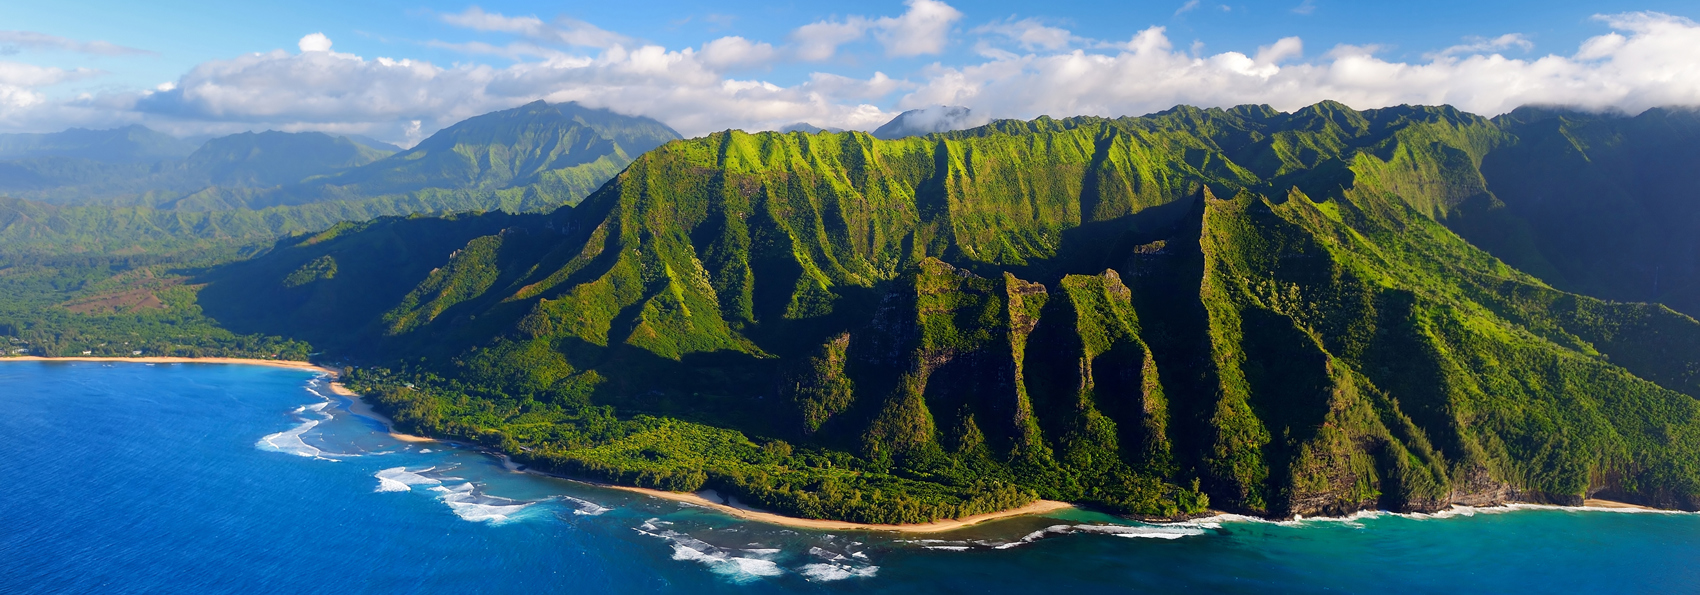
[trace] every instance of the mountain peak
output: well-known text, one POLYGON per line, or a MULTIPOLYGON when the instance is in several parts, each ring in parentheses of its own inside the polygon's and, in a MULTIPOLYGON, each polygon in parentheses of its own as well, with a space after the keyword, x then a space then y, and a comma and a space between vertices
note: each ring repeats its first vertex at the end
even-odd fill
POLYGON ((902 113, 886 124, 881 126, 872 133, 874 137, 887 140, 965 129, 984 124, 984 118, 976 117, 968 107, 939 105, 931 107, 909 110, 902 113))

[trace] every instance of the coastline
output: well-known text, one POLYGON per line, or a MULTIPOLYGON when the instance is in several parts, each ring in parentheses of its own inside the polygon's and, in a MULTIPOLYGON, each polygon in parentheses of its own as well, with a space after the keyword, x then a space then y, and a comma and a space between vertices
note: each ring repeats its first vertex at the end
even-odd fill
MULTIPOLYGON (((1006 510, 920 524, 895 525, 887 524, 871 524, 792 517, 716 502, 696 493, 682 493, 600 483, 592 484, 707 508, 742 519, 798 528, 839 531, 874 531, 908 533, 931 533, 946 532, 1001 519, 1073 509, 1074 505, 1061 501, 1038 500, 1024 506, 1006 510)), ((551 474, 544 474, 553 477, 561 477, 551 474)))
POLYGON ((201 364, 251 365, 318 372, 330 376, 329 388, 334 394, 351 399, 350 412, 380 422, 388 429, 391 437, 404 442, 436 442, 434 439, 395 432, 393 421, 372 409, 360 395, 348 389, 337 380, 342 373, 338 370, 304 361, 249 358, 207 357, 203 358, 154 356, 146 357, 111 357, 89 356, 46 357, 36 356, 0 356, 0 362, 13 361, 52 362, 114 362, 156 364, 173 364, 178 363, 201 364))
POLYGON ((55 362, 116 362, 139 363, 176 363, 254 365, 321 372, 336 377, 340 376, 340 371, 304 361, 248 358, 210 357, 199 358, 191 357, 162 357, 158 356, 136 357, 69 356, 63 357, 20 356, 0 357, 0 362, 11 361, 55 362))
POLYGON ((329 389, 335 394, 350 399, 349 411, 353 414, 380 422, 386 429, 391 437, 399 441, 412 443, 437 442, 437 440, 431 438, 401 433, 395 431, 394 422, 386 416, 376 411, 358 394, 333 379, 328 385, 329 389))
POLYGON ((1622 502, 1593 498, 1589 498, 1584 500, 1582 508, 1618 509, 1623 510, 1634 510, 1664 512, 1669 512, 1668 510, 1622 502))
MULTIPOLYGON (((1038 500, 1021 507, 955 519, 908 525, 871 524, 792 517, 714 501, 696 493, 682 493, 619 485, 559 475, 526 468, 517 472, 529 473, 634 493, 711 509, 741 519, 807 529, 841 531, 876 531, 925 534, 950 531, 1001 519, 1073 509, 1074 505, 1061 501, 1038 500)), ((5 356, 0 361, 171 363, 252 365, 320 372, 330 376, 329 390, 350 400, 349 412, 382 423, 392 438, 405 442, 439 442, 435 439, 397 432, 391 419, 375 410, 358 394, 336 381, 341 371, 303 361, 216 357, 210 358, 175 357, 117 357, 73 356, 69 357, 5 356)), ((1617 501, 1589 498, 1579 507, 1553 507, 1625 512, 1677 512, 1617 501)), ((474 446, 468 446, 498 456, 510 469, 515 467, 506 455, 474 446)), ((1551 506, 1532 503, 1508 503, 1514 506, 1551 506)))

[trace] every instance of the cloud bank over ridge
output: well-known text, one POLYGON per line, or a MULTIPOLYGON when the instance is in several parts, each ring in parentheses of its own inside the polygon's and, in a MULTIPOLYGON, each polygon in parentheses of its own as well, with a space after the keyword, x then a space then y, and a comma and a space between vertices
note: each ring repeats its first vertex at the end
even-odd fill
POLYGON ((1211 107, 1263 102, 1287 111, 1329 98, 1362 109, 1402 104, 1446 104, 1490 116, 1527 104, 1560 104, 1635 112, 1660 105, 1700 105, 1700 23, 1659 12, 1595 16, 1604 32, 1563 53, 1537 54, 1528 38, 1516 33, 1465 42, 1411 62, 1383 59, 1372 48, 1344 46, 1309 52, 1297 36, 1275 40, 1254 52, 1203 53, 1176 47, 1163 27, 1151 26, 1122 41, 1085 39, 1053 23, 1011 17, 969 27, 962 12, 940 0, 910 0, 900 16, 846 16, 801 25, 784 40, 763 41, 728 35, 696 47, 670 48, 638 41, 582 21, 505 15, 476 8, 439 16, 443 22, 466 30, 511 36, 510 44, 430 42, 475 56, 503 56, 513 63, 499 66, 470 61, 445 66, 407 58, 366 57, 334 51, 331 39, 317 32, 303 37, 296 52, 281 49, 204 62, 156 89, 53 97, 50 86, 101 75, 98 70, 47 68, 0 59, 0 130, 40 131, 76 125, 96 127, 138 123, 184 134, 272 128, 360 133, 408 144, 459 119, 536 100, 569 101, 657 118, 690 137, 725 128, 774 129, 799 121, 825 127, 872 130, 905 109, 956 104, 988 117, 1138 115, 1185 103, 1211 107), (955 64, 933 63, 910 72, 851 77, 830 72, 845 47, 873 46, 886 57, 933 57, 954 44, 973 47, 975 59, 955 64), (788 86, 762 80, 761 73, 778 64, 816 64, 820 68, 788 86))

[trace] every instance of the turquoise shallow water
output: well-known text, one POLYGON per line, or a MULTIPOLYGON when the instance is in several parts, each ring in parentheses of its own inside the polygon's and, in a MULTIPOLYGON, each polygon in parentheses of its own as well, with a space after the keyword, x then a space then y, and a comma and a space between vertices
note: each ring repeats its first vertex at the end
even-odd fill
POLYGON ((1228 518, 1157 527, 1086 512, 1010 520, 951 534, 911 538, 874 534, 807 532, 738 521, 712 512, 578 483, 511 472, 485 454, 433 444, 411 445, 391 441, 376 422, 353 415, 309 373, 247 366, 0 362, 0 593, 717 593, 864 592, 880 593, 1311 592, 1579 592, 1700 593, 1700 515, 1534 509, 1461 511, 1441 519, 1386 515, 1280 524, 1228 518))

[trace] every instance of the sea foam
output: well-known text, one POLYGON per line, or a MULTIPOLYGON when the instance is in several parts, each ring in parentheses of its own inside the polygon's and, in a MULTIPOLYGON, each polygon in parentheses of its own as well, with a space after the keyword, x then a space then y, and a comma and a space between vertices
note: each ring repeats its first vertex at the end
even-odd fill
POLYGON ((497 524, 510 520, 518 513, 535 503, 482 494, 471 482, 452 488, 438 486, 430 489, 441 493, 438 499, 447 504, 454 513, 464 520, 475 522, 487 522, 497 524))
POLYGON ((280 452, 310 458, 332 461, 338 461, 337 457, 349 457, 358 455, 326 452, 303 441, 302 436, 323 422, 335 418, 324 410, 332 401, 311 387, 318 380, 315 379, 304 389, 323 400, 320 402, 299 406, 289 412, 302 422, 291 429, 267 435, 256 441, 255 447, 263 451, 280 452), (317 415, 319 419, 306 419, 307 414, 317 415))
POLYGON ((562 495, 557 497, 562 501, 572 505, 574 508, 574 515, 593 516, 597 516, 609 511, 611 509, 589 501, 569 496, 562 495))
POLYGON ((797 571, 812 581, 821 582, 837 581, 852 578, 868 578, 876 575, 879 567, 858 562, 855 558, 866 559, 866 555, 861 552, 851 552, 849 556, 819 547, 811 547, 808 554, 821 561, 801 566, 797 571))
POLYGON ((414 485, 441 485, 441 480, 421 475, 436 468, 429 467, 415 471, 409 471, 404 467, 396 467, 382 470, 374 475, 380 482, 376 492, 395 492, 410 491, 414 485))
POLYGON ((867 578, 875 576, 878 570, 878 566, 870 566, 858 567, 828 563, 815 563, 802 566, 799 570, 800 573, 812 580, 822 582, 842 580, 850 578, 867 578))
POLYGON ((734 583, 743 584, 766 577, 782 575, 785 571, 769 558, 778 551, 762 548, 740 550, 718 547, 682 533, 661 529, 659 525, 669 524, 652 518, 634 531, 667 541, 672 548, 674 560, 698 562, 713 572, 734 583))

